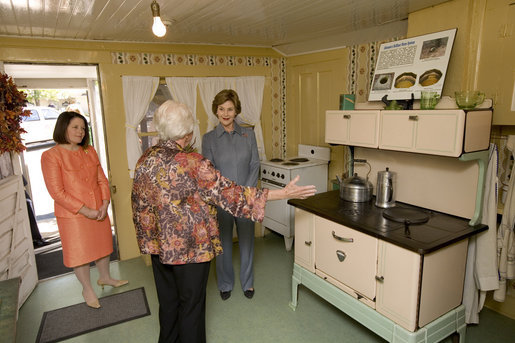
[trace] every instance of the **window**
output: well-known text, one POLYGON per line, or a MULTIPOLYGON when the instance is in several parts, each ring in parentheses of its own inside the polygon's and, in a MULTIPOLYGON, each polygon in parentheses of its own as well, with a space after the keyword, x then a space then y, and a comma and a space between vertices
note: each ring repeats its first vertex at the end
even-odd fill
POLYGON ((140 138, 142 149, 143 152, 158 142, 158 138, 157 133, 153 124, 153 119, 154 113, 161 104, 168 100, 172 100, 171 94, 166 84, 160 84, 153 99, 150 104, 147 112, 144 118, 140 123, 138 130, 138 134, 140 138))
POLYGON ((24 117, 22 117, 22 120, 25 121, 36 121, 40 120, 40 118, 37 110, 30 110, 31 112, 30 116, 24 117))
POLYGON ((49 108, 47 109, 42 109, 41 111, 45 119, 57 119, 59 115, 59 112, 55 110, 49 108))

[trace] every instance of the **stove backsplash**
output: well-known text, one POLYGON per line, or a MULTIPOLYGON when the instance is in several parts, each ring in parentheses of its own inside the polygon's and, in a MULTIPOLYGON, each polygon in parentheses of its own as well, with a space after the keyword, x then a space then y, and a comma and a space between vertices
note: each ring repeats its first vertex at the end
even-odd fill
MULTIPOLYGON (((354 159, 365 159, 371 164, 371 170, 369 178, 374 187, 374 194, 376 194, 376 187, 377 171, 383 171, 386 167, 397 173, 396 178, 395 190, 396 200, 422 207, 470 219, 474 214, 478 173, 478 167, 476 161, 460 161, 456 158, 391 151, 355 147, 354 154, 354 159)), ((353 167, 359 176, 365 177, 368 170, 368 165, 359 163, 353 167)))

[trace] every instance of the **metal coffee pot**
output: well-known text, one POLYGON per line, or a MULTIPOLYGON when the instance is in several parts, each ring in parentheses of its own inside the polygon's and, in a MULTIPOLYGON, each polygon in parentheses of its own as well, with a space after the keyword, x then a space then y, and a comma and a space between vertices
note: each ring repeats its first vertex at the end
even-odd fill
POLYGON ((396 176, 396 173, 389 171, 388 166, 385 171, 379 171, 377 176, 376 195, 376 200, 375 204, 377 207, 386 208, 394 207, 395 203, 394 184, 396 176))

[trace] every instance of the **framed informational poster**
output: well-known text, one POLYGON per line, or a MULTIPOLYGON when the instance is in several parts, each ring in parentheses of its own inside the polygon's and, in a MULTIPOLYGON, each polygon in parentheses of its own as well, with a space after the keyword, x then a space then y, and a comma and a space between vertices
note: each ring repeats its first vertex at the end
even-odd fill
POLYGON ((420 99, 421 90, 437 91, 441 95, 453 44, 457 29, 452 29, 444 31, 397 41, 381 44, 369 95, 369 101, 381 100, 386 94, 388 100, 411 99, 413 93, 414 99, 420 99))

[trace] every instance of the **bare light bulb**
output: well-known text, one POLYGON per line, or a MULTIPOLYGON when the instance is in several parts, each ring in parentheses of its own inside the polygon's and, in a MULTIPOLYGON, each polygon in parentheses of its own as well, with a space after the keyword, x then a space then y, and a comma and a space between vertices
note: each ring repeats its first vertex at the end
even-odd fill
POLYGON ((159 16, 155 16, 157 17, 153 17, 153 23, 152 30, 155 36, 156 35, 158 37, 163 37, 166 33, 166 27, 159 16))

